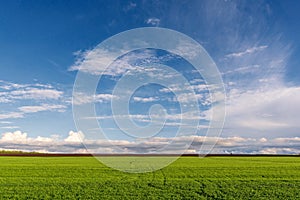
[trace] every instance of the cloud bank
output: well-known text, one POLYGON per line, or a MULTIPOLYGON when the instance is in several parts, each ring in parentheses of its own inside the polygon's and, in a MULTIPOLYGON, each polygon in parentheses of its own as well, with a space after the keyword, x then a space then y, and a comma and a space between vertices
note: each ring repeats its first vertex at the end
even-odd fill
MULTIPOLYGON (((66 138, 61 138, 56 135, 52 135, 51 137, 43 137, 39 136, 35 137, 29 137, 28 134, 20 131, 13 132, 6 132, 2 134, 0 141, 1 149, 11 150, 31 151, 53 153, 123 153, 154 153, 159 149, 165 146, 171 141, 175 142, 177 144, 183 144, 192 141, 191 147, 187 149, 186 153, 198 153, 204 140, 208 143, 218 141, 211 153, 231 154, 229 153, 239 154, 300 154, 300 137, 280 138, 271 139, 261 138, 257 139, 255 138, 235 137, 219 138, 211 137, 207 138, 203 136, 184 136, 172 139, 161 137, 155 137, 144 140, 129 141, 125 140, 92 140, 85 138, 84 134, 81 132, 70 131, 66 138), (89 151, 86 150, 85 145, 89 146, 89 151)), ((168 153, 176 153, 176 149, 174 149, 168 153)))

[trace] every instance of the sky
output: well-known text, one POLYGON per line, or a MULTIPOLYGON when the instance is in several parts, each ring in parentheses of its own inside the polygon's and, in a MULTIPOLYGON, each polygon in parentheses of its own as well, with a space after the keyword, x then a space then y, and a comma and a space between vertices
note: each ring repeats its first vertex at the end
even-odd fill
MULTIPOLYGON (((204 140, 216 144, 211 153, 241 153, 300 154, 300 105, 300 21, 300 3, 296 1, 222 1, 100 1, 31 1, 13 0, 0 2, 0 149, 47 152, 93 152, 113 153, 117 152, 134 153, 155 152, 173 139, 178 146, 189 144, 185 152, 198 153, 204 140), (220 136, 205 137, 211 121, 213 103, 209 88, 201 74, 195 72, 194 68, 186 59, 165 50, 147 48, 126 53, 115 60, 102 75, 94 96, 83 95, 79 98, 72 98, 74 83, 79 72, 99 77, 98 64, 102 62, 99 56, 110 57, 96 47, 100 43, 121 32, 141 27, 150 27, 165 28, 180 32, 198 42, 204 48, 216 65, 223 80, 226 110, 224 126, 220 136), (128 104, 129 115, 113 115, 111 103, 120 99, 120 94, 114 94, 114 87, 128 71, 136 73, 143 71, 159 80, 174 81, 167 87, 157 84, 146 84, 131 92, 128 104), (83 131, 75 123, 72 108, 94 102, 98 122, 102 129, 95 129, 93 133, 102 132, 106 138, 90 138, 91 134, 83 131), (164 125, 158 134, 145 140, 128 135, 115 122, 119 119, 125 120, 129 117, 137 126, 144 127, 152 123, 154 127, 164 125), (179 78, 169 71, 164 71, 162 65, 170 66, 189 81, 193 94, 184 86, 176 82, 179 78), (182 113, 181 103, 190 107, 193 98, 197 100, 199 112, 187 111, 182 113), (155 113, 149 117, 149 109, 158 104, 164 107, 164 113, 155 113), (191 124, 197 119, 196 132, 189 132, 191 124), (187 135, 175 135, 182 125, 187 135), (188 124, 182 124, 182 119, 188 124)), ((184 45, 185 55, 190 56, 194 52, 184 45)), ((129 128, 129 132, 141 129, 129 128)))

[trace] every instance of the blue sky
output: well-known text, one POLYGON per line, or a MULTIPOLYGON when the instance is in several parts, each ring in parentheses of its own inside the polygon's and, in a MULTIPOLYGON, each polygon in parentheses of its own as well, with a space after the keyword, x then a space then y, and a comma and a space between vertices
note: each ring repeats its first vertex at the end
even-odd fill
MULTIPOLYGON (((226 118, 223 131, 214 152, 269 153, 300 153, 299 145, 300 79, 300 28, 299 15, 300 3, 296 1, 227 1, 114 1, 2 1, 0 8, 0 113, 0 148, 9 149, 32 150, 50 152, 85 152, 84 148, 76 136, 80 135, 86 140, 86 135, 75 128, 72 112, 72 91, 77 72, 80 68, 88 73, 94 73, 86 65, 87 60, 97 62, 96 46, 104 40, 118 33, 135 28, 146 27, 159 27, 172 29, 183 33, 194 39, 203 46, 217 65, 222 76, 226 94, 226 118)), ((122 56, 111 68, 120 70, 112 70, 97 90, 96 105, 97 115, 109 138, 114 140, 115 144, 123 150, 129 151, 141 147, 119 131, 111 117, 110 102, 114 97, 112 93, 113 87, 123 71, 119 63, 130 66, 140 65, 146 61, 170 65, 186 77, 192 84, 197 96, 201 111, 198 115, 201 119, 200 126, 206 127, 209 122, 210 99, 201 75, 192 73, 192 67, 182 59, 159 50, 146 49, 122 56)), ((155 103, 159 103, 165 107, 169 115, 167 124, 160 137, 142 144, 153 148, 174 134, 180 124, 176 116, 180 114, 178 100, 189 103, 189 96, 184 94, 176 100, 171 92, 158 85, 148 85, 135 92, 130 102, 130 113, 137 124, 142 125, 149 123, 148 109, 155 103)), ((189 150, 196 153, 206 129, 201 127, 195 136, 195 141, 189 150)), ((92 149, 98 148, 105 152, 113 152, 109 144, 99 141, 99 145, 86 141, 92 149)), ((185 114, 186 119, 195 117, 190 113, 185 114)), ((80 102, 92 101, 87 98, 80 102)), ((173 85, 174 90, 181 86, 173 85)))

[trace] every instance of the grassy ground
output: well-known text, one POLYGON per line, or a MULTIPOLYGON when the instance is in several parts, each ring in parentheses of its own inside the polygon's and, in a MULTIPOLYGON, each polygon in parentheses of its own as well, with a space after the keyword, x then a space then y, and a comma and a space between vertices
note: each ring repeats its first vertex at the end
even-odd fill
POLYGON ((155 172, 143 174, 130 174, 117 171, 106 167, 100 163, 93 157, 0 157, 0 199, 300 199, 300 157, 208 157, 203 159, 195 157, 182 157, 171 165, 161 170, 155 172))

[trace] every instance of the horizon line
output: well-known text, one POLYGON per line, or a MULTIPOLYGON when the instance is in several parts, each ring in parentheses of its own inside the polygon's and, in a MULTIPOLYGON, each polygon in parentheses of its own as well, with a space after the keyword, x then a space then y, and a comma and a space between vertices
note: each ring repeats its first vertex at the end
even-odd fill
POLYGON ((49 153, 29 152, 24 152, 20 153, 0 153, 0 157, 3 156, 11 156, 38 157, 124 157, 129 156, 136 157, 134 156, 141 157, 163 157, 167 156, 188 157, 240 157, 291 157, 300 157, 300 153, 298 154, 230 154, 224 154, 193 154, 189 153, 185 154, 136 154, 132 153, 132 154, 108 153, 99 154, 85 153, 49 153))

